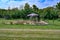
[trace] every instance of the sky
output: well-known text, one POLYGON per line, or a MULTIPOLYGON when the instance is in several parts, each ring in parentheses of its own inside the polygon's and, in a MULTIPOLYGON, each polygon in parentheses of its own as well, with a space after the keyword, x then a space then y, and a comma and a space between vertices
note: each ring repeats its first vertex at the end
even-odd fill
POLYGON ((7 9, 9 6, 10 8, 21 7, 19 8, 24 7, 22 6, 26 4, 24 3, 28 3, 31 7, 34 3, 38 8, 42 9, 40 8, 45 8, 51 6, 55 6, 59 1, 60 3, 60 0, 0 0, 0 8, 5 9, 7 9))

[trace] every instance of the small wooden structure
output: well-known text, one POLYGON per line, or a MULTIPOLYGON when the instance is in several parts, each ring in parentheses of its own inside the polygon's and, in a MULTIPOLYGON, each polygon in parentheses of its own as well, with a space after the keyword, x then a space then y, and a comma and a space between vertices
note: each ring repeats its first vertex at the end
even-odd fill
POLYGON ((35 22, 39 20, 40 18, 38 14, 32 13, 27 15, 27 16, 30 17, 30 20, 35 21, 35 22))

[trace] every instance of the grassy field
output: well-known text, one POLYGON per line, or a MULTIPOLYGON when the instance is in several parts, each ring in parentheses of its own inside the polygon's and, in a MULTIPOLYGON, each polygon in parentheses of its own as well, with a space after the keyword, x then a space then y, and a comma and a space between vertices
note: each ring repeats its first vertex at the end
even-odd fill
POLYGON ((60 40, 60 30, 46 30, 34 29, 6 29, 8 30, 5 29, 1 30, 0 28, 0 40, 60 40))
POLYGON ((0 22, 0 28, 7 28, 20 29, 60 29, 60 21, 56 20, 55 21, 53 25, 53 20, 49 20, 49 25, 43 25, 45 26, 39 25, 27 25, 29 24, 23 25, 22 24, 16 25, 7 25, 2 23, 4 22, 13 21, 15 20, 5 20, 1 19, 0 22))
POLYGON ((2 23, 4 22, 13 21, 15 20, 7 20, 1 19, 0 22, 0 40, 60 40, 60 21, 56 20, 55 20, 54 25, 52 20, 49 20, 49 25, 43 25, 45 26, 39 25, 27 25, 29 24, 25 25, 20 25, 22 24, 18 25, 7 25, 2 23), (25 29, 25 30, 24 31, 24 29, 25 29), (28 30, 27 31, 27 29, 28 29, 28 30), (35 29, 37 30, 34 30, 35 29), (54 30, 53 31, 53 29, 54 29, 54 30))

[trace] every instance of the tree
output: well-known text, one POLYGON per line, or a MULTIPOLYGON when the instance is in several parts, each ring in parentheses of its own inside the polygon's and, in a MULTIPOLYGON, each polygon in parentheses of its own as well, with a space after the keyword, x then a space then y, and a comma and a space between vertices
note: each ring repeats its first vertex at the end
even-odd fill
POLYGON ((58 4, 57 2, 56 8, 60 10, 60 1, 58 4))
POLYGON ((45 18, 43 19, 52 19, 52 17, 51 10, 54 8, 50 7, 46 7, 48 8, 44 8, 43 11, 43 16, 41 16, 45 18))
POLYGON ((33 5, 33 11, 38 11, 38 7, 35 5, 33 5))
POLYGON ((60 20, 60 2, 58 3, 57 3, 56 7, 59 12, 58 11, 59 16, 58 14, 60 20))
POLYGON ((58 12, 56 8, 52 7, 48 7, 44 9, 44 12, 43 16, 44 14, 44 19, 46 19, 53 20, 53 24, 55 19, 58 19, 58 13, 56 12, 58 12))
POLYGON ((25 11, 26 10, 30 9, 30 6, 27 2, 24 7, 25 11))
POLYGON ((32 9, 28 3, 26 3, 23 10, 24 14, 23 13, 24 17, 22 17, 26 19, 28 14, 32 13, 33 12, 32 9))

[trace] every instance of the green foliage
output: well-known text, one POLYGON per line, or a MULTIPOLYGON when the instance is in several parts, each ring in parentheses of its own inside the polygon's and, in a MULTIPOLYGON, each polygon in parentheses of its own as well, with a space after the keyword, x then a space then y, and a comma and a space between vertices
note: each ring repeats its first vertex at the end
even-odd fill
POLYGON ((30 9, 30 6, 27 2, 24 7, 25 11, 26 10, 30 9))
POLYGON ((5 18, 5 19, 19 19, 20 18, 20 19, 29 19, 27 17, 28 14, 30 14, 30 13, 36 13, 36 14, 39 14, 40 18, 42 18, 42 19, 45 18, 45 19, 53 19, 54 18, 54 19, 57 19, 60 14, 60 10, 57 10, 60 9, 60 2, 59 3, 58 2, 56 6, 57 8, 54 8, 54 7, 48 7, 43 9, 39 9, 36 5, 33 5, 31 8, 30 5, 27 3, 25 4, 24 9, 21 9, 21 10, 17 8, 9 9, 7 11, 6 9, 0 9, 0 18, 5 18), (57 8, 59 8, 57 9, 57 8))
POLYGON ((34 11, 38 11, 38 7, 35 5, 33 5, 33 9, 34 11))
POLYGON ((56 8, 60 10, 60 1, 58 4, 57 2, 56 8))
POLYGON ((45 8, 43 13, 45 13, 43 15, 44 19, 58 19, 58 12, 57 14, 58 10, 57 12, 56 9, 52 7, 48 7, 46 8, 45 8))

